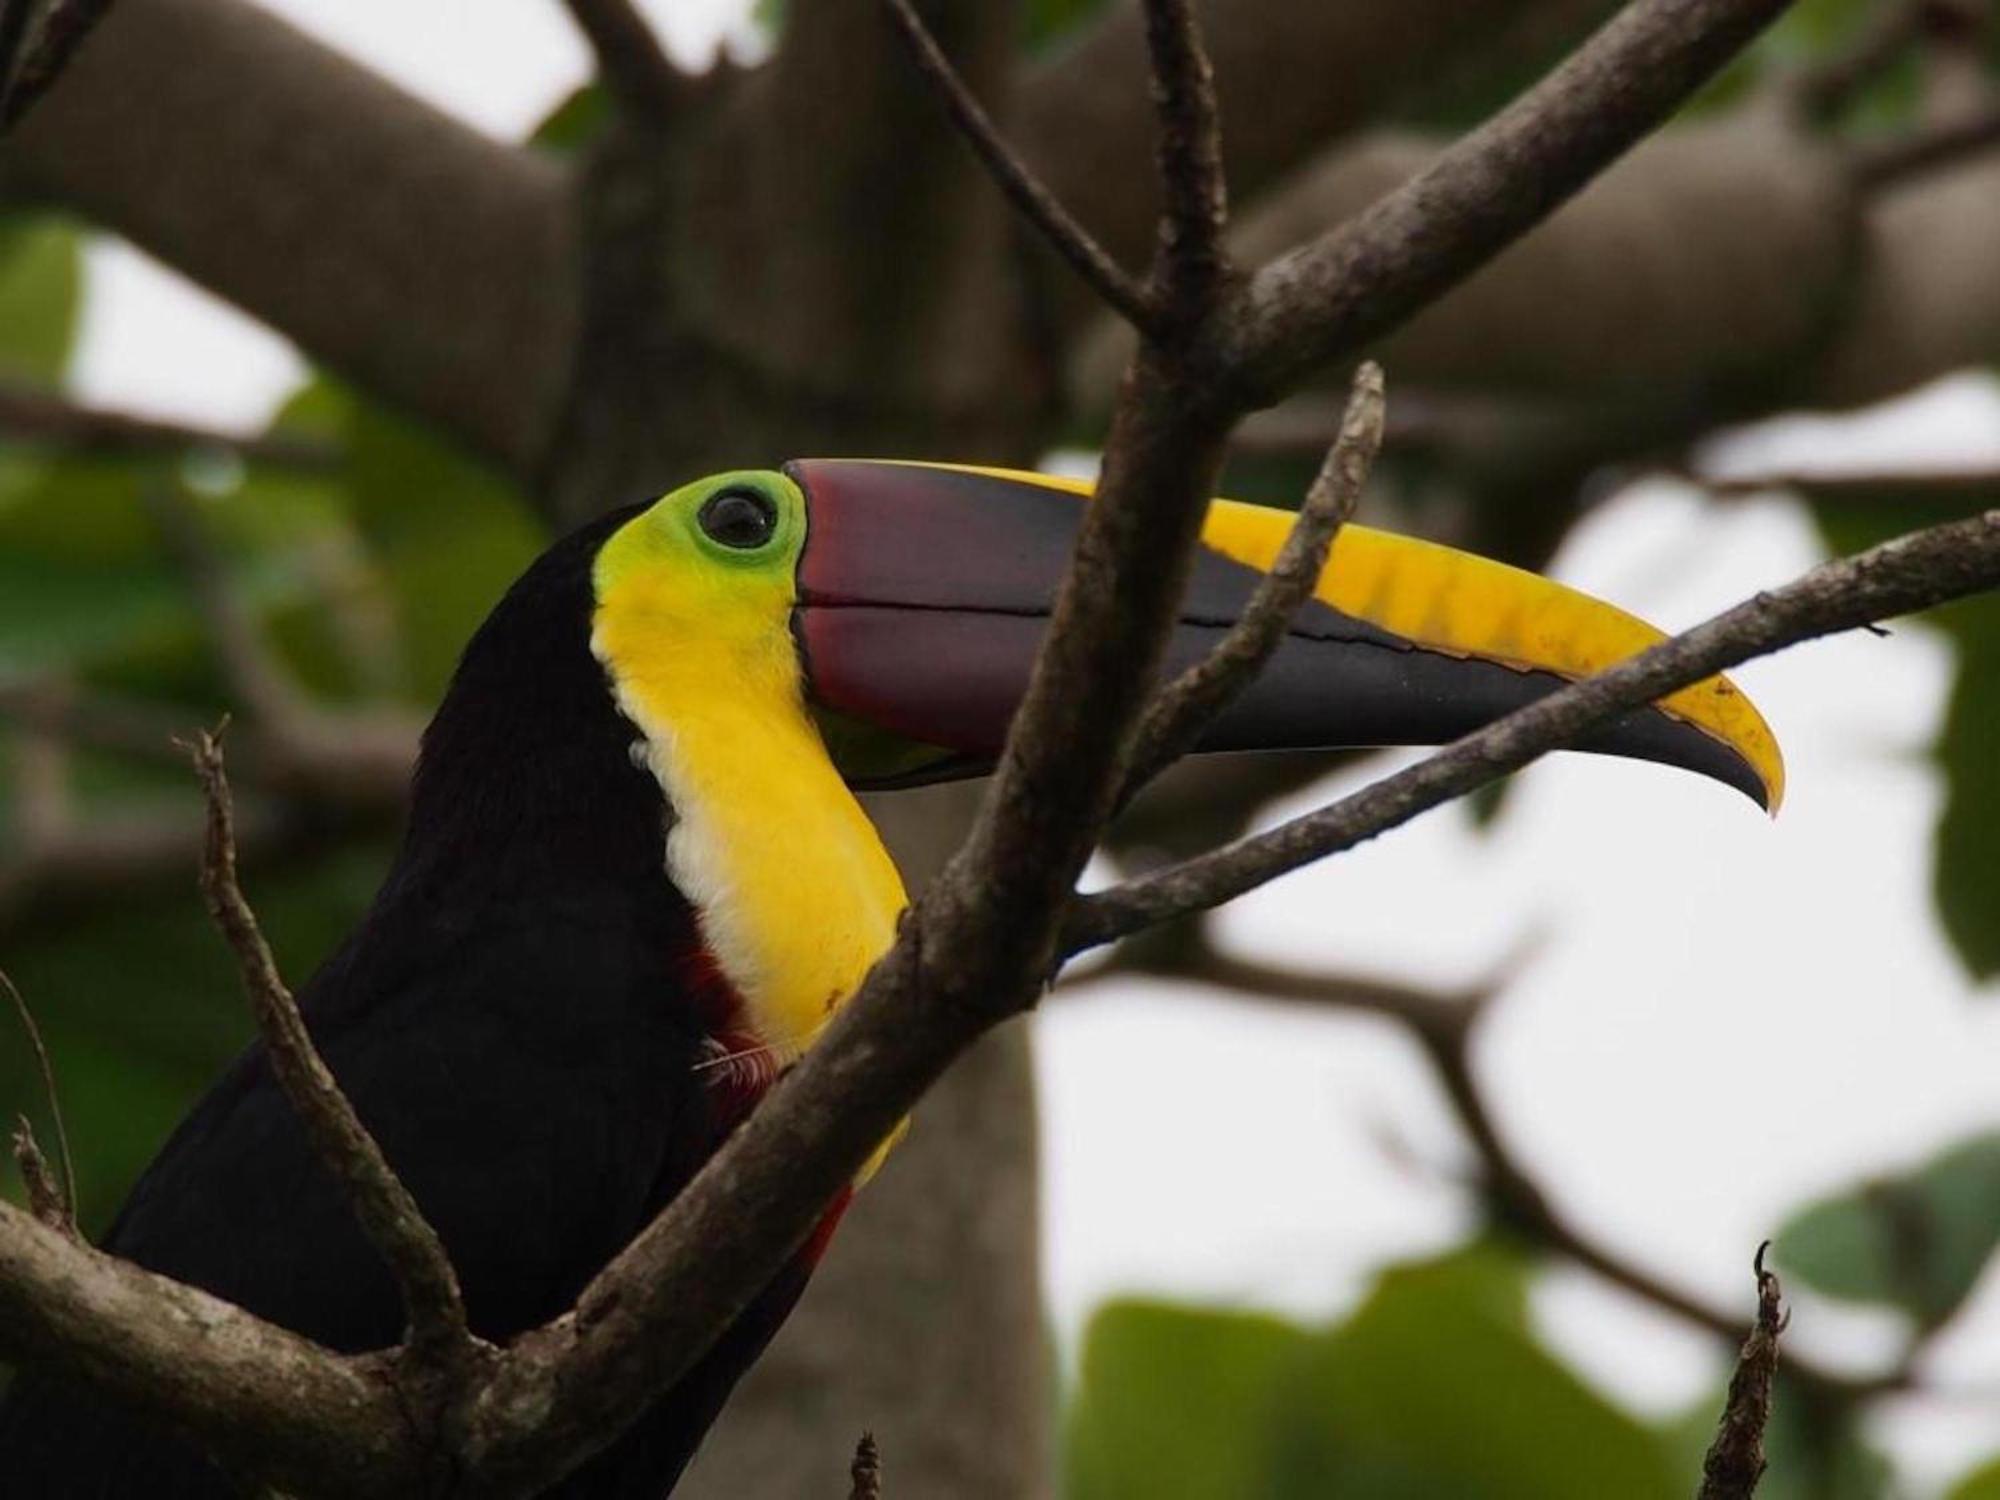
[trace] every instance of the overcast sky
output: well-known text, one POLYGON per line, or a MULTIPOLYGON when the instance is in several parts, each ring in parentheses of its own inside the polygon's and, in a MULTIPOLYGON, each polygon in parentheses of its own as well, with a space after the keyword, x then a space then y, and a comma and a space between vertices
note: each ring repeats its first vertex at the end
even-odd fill
MULTIPOLYGON (((2000 994, 1976 998, 1941 935, 1928 897, 1929 844, 1941 790, 1925 759, 1950 676, 1947 647, 1919 626, 1805 647, 1737 674, 1775 726, 1789 758, 1790 797, 1775 823, 1720 786, 1646 766, 1569 758, 1526 772, 1494 837, 1449 810, 1240 902, 1224 923, 1228 941, 1261 955, 1445 984, 1473 979, 1534 933, 1547 940, 1491 1021, 1481 1062, 1507 1132, 1568 1213, 1659 1274, 1748 1311, 1750 1251, 1803 1195, 1915 1159, 1976 1127, 2000 1124, 2000 994)), ((1132 1289, 1323 1316, 1351 1301, 1375 1265, 1452 1242, 1466 1221, 1452 1178, 1465 1161, 1422 1063, 1400 1037, 1364 1022, 1263 1009, 1194 990, 1121 983, 1051 1002, 1037 1022, 1047 1168, 1047 1272, 1055 1324, 1067 1342, 1103 1296, 1132 1289)), ((221 425, 259 422, 304 370, 291 346, 123 247, 93 250, 90 295, 73 384, 90 398, 221 425)), ((431 100, 501 137, 517 137, 584 77, 586 57, 555 0, 286 0, 271 7, 431 100)), ((1815 538, 1798 509, 1779 497, 1721 504, 1657 483, 1626 493, 1582 525, 1555 564, 1559 576, 1675 628, 1817 561, 1815 538)), ((2000 463, 2000 397, 1970 376, 1858 421, 1777 423, 1720 454, 1737 464, 2000 463)), ((1712 1346, 1576 1273, 1549 1278, 1537 1307, 1550 1338, 1628 1402, 1660 1411, 1698 1397, 1718 1370, 1712 1346)), ((1893 1414, 1883 1436, 1929 1482, 1992 1443, 2000 1406, 2000 1291, 1990 1277, 1961 1335, 1940 1351, 1940 1380, 1988 1395, 1925 1414, 1893 1414)), ((648 4, 681 61, 699 65, 724 29, 739 52, 756 46, 737 3, 648 4)), ((1858 1357, 1886 1348, 1880 1326, 1809 1304, 1794 1329, 1799 1344, 1858 1357)))

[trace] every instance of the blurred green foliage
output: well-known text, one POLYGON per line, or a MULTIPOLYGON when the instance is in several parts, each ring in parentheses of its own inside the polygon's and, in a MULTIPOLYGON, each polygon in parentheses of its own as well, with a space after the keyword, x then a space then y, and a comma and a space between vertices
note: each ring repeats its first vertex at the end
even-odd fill
POLYGON ((1890 1306, 1908 1315, 1920 1327, 1936 1327, 1952 1316, 1976 1285, 2000 1241, 2000 1131, 1959 1144, 1904 1175, 1873 1180, 1807 1207, 1783 1228, 1776 1243, 1785 1268, 1804 1283, 1831 1297, 1890 1306))
MULTIPOLYGON (((469 631, 542 544, 542 530, 522 497, 502 480, 401 418, 325 380, 314 380, 283 405, 273 427, 327 445, 323 466, 244 465, 196 450, 105 459, 0 447, 0 685, 47 683, 160 709, 189 727, 240 709, 218 671, 186 569, 160 524, 163 500, 190 505, 229 580, 290 675, 325 703, 400 698, 414 709, 434 702, 469 631)), ((57 1063, 88 1225, 102 1225, 159 1141, 251 1031, 230 957, 201 914, 191 854, 185 882, 151 883, 118 899, 74 901, 17 924, 0 889, 0 960, 32 1006, 57 1063)), ((302 980, 359 917, 391 852, 385 828, 343 829, 336 817, 279 866, 253 871, 250 889, 288 974, 302 980)), ((79 314, 79 236, 65 221, 33 218, 0 222, 0 377, 55 382, 67 362, 79 314)), ((81 749, 66 768, 72 819, 89 828, 161 826, 199 811, 192 780, 165 757, 140 761, 81 749)), ((53 1135, 29 1054, 11 1016, 0 1017, 0 1099, 33 1115, 45 1142, 53 1135)), ((0 830, 14 827, 18 741, 0 736, 0 830)), ((260 805, 255 786, 238 789, 252 812, 260 805)))

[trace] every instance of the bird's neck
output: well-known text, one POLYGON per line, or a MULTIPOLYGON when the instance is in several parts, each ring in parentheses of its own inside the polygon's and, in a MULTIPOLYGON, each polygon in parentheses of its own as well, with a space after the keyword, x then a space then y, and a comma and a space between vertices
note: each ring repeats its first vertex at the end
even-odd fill
POLYGON ((651 629, 623 633, 615 617, 601 613, 592 647, 610 672, 622 711, 645 736, 646 758, 673 811, 665 849, 667 874, 696 910, 706 945, 744 1004, 752 1032, 781 1065, 796 1058, 889 946, 907 897, 875 829, 839 776, 801 699, 789 640, 684 634, 668 652, 651 629))

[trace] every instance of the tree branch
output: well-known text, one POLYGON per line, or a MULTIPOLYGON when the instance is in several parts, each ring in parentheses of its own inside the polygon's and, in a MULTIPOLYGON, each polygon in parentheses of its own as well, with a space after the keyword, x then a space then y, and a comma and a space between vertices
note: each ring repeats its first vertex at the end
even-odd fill
POLYGON ((568 10, 593 49, 598 75, 613 99, 636 123, 657 123, 670 119, 686 101, 686 82, 663 49, 648 23, 629 0, 564 0, 568 10))
POLYGON ((569 380, 579 313, 579 255, 568 168, 551 157, 493 143, 244 0, 120 0, 63 81, 5 142, 0 160, 13 184, 73 206, 294 339, 312 356, 523 473, 540 462, 569 380), (255 184, 218 215, 215 183, 255 184))
POLYGON ((1383 379, 1379 366, 1365 361, 1355 372, 1349 400, 1337 433, 1272 569, 1260 580, 1240 619, 1204 659, 1182 672, 1150 705, 1138 732, 1120 800, 1126 800, 1191 749, 1205 728, 1252 682, 1281 644, 1294 616, 1315 590, 1340 529, 1354 511, 1382 438, 1385 418, 1383 379))
POLYGON ((376 1361, 342 1358, 206 1293, 96 1251, 0 1200, 0 1342, 10 1358, 35 1369, 89 1381, 114 1400, 161 1417, 221 1459, 300 1495, 385 1496, 423 1493, 401 1402, 376 1361))
MULTIPOLYGON (((1576 1227, 1557 1207, 1505 1139, 1476 1074, 1473 1053, 1480 1026, 1522 962, 1519 956, 1506 961, 1488 981, 1460 992, 1437 992, 1384 981, 1306 971, 1237 957, 1216 948, 1205 931, 1198 929, 1150 955, 1145 942, 1125 944, 1097 973, 1136 972, 1218 986, 1252 996, 1372 1015, 1398 1024, 1416 1040, 1435 1071, 1454 1116, 1476 1153, 1482 1196, 1496 1221, 1537 1249, 1570 1260, 1634 1296, 1721 1337, 1735 1340, 1741 1327, 1734 1315, 1709 1305, 1614 1252, 1576 1227)), ((1912 1381, 1908 1357, 1880 1375, 1858 1377, 1795 1360, 1791 1376, 1801 1387, 1842 1401, 1906 1389, 1912 1381)))
POLYGON ((1228 270, 1223 241, 1227 218, 1227 194, 1213 74, 1190 0, 1145 0, 1146 33, 1158 130, 1158 174, 1164 197, 1153 283, 1164 307, 1178 304, 1194 315, 1203 314, 1228 270))
POLYGON ((342 462, 339 450, 329 444, 281 432, 258 435, 221 432, 88 406, 14 382, 0 380, 0 432, 13 440, 81 455, 113 457, 221 449, 249 462, 315 473, 336 471, 342 462))
MULTIPOLYGON (((1230 124, 1223 150, 1234 202, 1250 205, 1322 148, 1442 80, 1482 82, 1523 76, 1615 9, 1615 0, 1480 0, 1477 25, 1467 25, 1464 0, 1344 0, 1338 4, 1301 4, 1296 0, 1232 0, 1200 6, 1203 37, 1230 124)), ((1103 19, 1028 70, 1020 80, 1014 130, 1022 152, 1060 201, 1071 204, 1115 258, 1134 264, 1152 252, 1157 228, 1160 184, 1142 170, 1154 125, 1143 106, 1147 84, 1144 10, 1140 0, 1123 0, 1106 8, 1103 19)), ((1063 298, 1058 316, 1072 332, 1096 310, 1081 296, 1063 298)))
POLYGON ((47 1107, 56 1135, 64 1183, 59 1190, 48 1176, 28 1118, 22 1114, 15 1137, 16 1156, 28 1185, 30 1206, 40 1220, 75 1236, 75 1208, 78 1201, 76 1171, 51 1059, 34 1015, 10 975, 0 969, 0 987, 7 991, 36 1059, 47 1107))
POLYGON ((850 1469, 851 1490, 849 1500, 881 1500, 882 1492, 880 1455, 878 1445, 872 1433, 864 1432, 857 1444, 850 1469))
MULTIPOLYGON (((0 133, 12 128, 58 80, 110 7, 111 0, 52 0, 43 14, 33 46, 17 67, 9 66, 0 79, 0 133)), ((14 0, 9 7, 25 14, 33 0, 14 0)), ((11 50, 6 61, 13 62, 11 50)))
POLYGON ((188 748, 208 801, 207 837, 202 870, 202 891, 213 919, 236 955, 273 1071, 298 1115, 322 1165, 340 1182, 366 1235, 392 1271, 403 1300, 409 1330, 408 1349, 420 1360, 448 1367, 459 1363, 472 1346, 457 1278, 440 1240, 351 1106, 317 1050, 237 881, 231 798, 218 739, 205 731, 188 748))
POLYGON ((991 178, 1025 221, 1029 222, 1097 295, 1136 328, 1151 326, 1156 312, 1149 293, 1100 246, 1019 158, 928 32, 908 0, 885 0, 886 7, 917 65, 943 101, 959 131, 985 165, 991 178))
POLYGON ((1756 1319, 1733 1371, 1718 1432, 1706 1456, 1699 1500, 1751 1500, 1766 1467, 1764 1435, 1771 1415, 1773 1388, 1779 1357, 1779 1339, 1788 1321, 1777 1276, 1764 1268, 1769 1243, 1758 1248, 1754 1263, 1758 1303, 1756 1319))
POLYGON ((1800 108, 1813 117, 1827 118, 1840 112, 1865 88, 1894 66, 1913 46, 1926 37, 1976 35, 1982 23, 1975 6, 1966 0, 1887 0, 1866 16, 1849 44, 1817 60, 1792 80, 1791 89, 1800 108))
POLYGON ((1855 148, 1850 166, 1857 184, 1865 191, 1878 192, 2000 146, 2000 105, 1993 105, 1963 117, 1940 123, 1915 134, 1855 148))
POLYGON ((1293 869, 1354 846, 1567 744, 1607 720, 1751 658, 1811 639, 2000 586, 2000 509, 1907 535, 1860 554, 1819 566, 1788 586, 1756 597, 1593 678, 1576 682, 1477 731, 1417 765, 1271 831, 1078 901, 1064 929, 1063 952, 1073 954, 1167 920, 1220 904, 1293 869))
POLYGON ((1635 0, 1542 82, 1444 153, 1430 167, 1345 225, 1259 269, 1217 324, 1216 365, 1229 375, 1244 405, 1267 404, 1321 366, 1388 331, 1541 220, 1672 112, 1790 4, 1790 0, 1635 0))

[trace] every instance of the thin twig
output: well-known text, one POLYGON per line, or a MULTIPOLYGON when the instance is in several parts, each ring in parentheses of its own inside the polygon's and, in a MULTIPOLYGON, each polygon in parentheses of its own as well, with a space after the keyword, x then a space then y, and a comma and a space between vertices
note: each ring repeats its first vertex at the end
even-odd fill
POLYGON ((1128 799, 1194 746, 1202 733, 1250 683, 1276 652, 1297 612, 1314 593, 1340 529, 1353 513, 1381 442, 1386 414, 1381 368, 1370 361, 1357 368, 1337 437, 1329 448, 1276 561, 1258 585, 1242 615, 1212 651, 1169 684, 1152 703, 1140 727, 1122 795, 1128 799))
POLYGON ((917 66, 938 93, 962 134, 1016 210, 1044 236, 1051 246, 1102 299, 1136 328, 1149 329, 1158 323, 1158 312, 1147 290, 1112 258, 1037 178, 1008 143, 932 37, 909 0, 884 0, 887 10, 907 44, 917 66))
POLYGON ((1860 188, 1872 192, 1895 186, 1924 173, 1950 165, 1966 157, 1981 154, 2000 147, 2000 106, 1989 106, 1970 115, 1936 125, 1911 135, 1853 149, 1849 163, 1850 175, 1860 188))
MULTIPOLYGON (((1734 1339, 1741 1325, 1729 1313, 1708 1305, 1617 1254, 1575 1227, 1558 1209, 1508 1143, 1478 1081, 1473 1059, 1479 1028, 1537 946, 1532 943, 1505 959, 1485 981, 1455 992, 1432 991, 1386 981, 1307 971, 1228 954, 1215 947, 1205 928, 1198 926, 1156 955, 1148 955, 1146 941, 1122 943, 1103 973, 1146 972, 1163 978, 1214 985, 1251 996, 1375 1016, 1402 1025, 1420 1045, 1436 1071, 1450 1107, 1478 1158, 1481 1187, 1491 1215, 1530 1245, 1572 1261, 1640 1299, 1718 1335, 1734 1339)), ((1878 1376, 1858 1376, 1794 1361, 1791 1374, 1801 1387, 1844 1401, 1906 1388, 1912 1378, 1907 1358, 1878 1376)))
MULTIPOLYGON (((9 974, 0 969, 0 988, 7 990, 35 1056, 51 1121, 54 1127, 63 1174, 63 1189, 55 1195, 57 1205, 68 1205, 61 1213, 59 1226, 74 1232, 76 1206, 78 1202, 77 1175, 51 1057, 32 1011, 9 974)), ((35 1147, 32 1130, 27 1118, 22 1116, 16 1138, 17 1160, 25 1147, 35 1147)), ((37 1206, 37 1216, 48 1222, 54 1222, 37 1206)), ((34 1183, 30 1181, 31 1206, 34 1206, 34 1183)), ((23 1161, 24 1177, 30 1169, 23 1161)))
POLYGON ((1738 499, 1778 491, 1791 491, 1817 501, 1874 501, 1895 498, 1916 508, 1936 507, 1938 511, 1967 513, 1990 506, 2000 495, 2000 468, 1965 467, 1918 470, 1786 470, 1712 475, 1669 468, 1662 473, 1698 486, 1716 499, 1738 499))
POLYGON ((37 1220, 71 1237, 76 1235, 73 1207, 50 1171, 47 1161, 35 1136, 32 1123, 26 1114, 19 1114, 12 1137, 13 1155, 22 1179, 29 1209, 37 1220))
MULTIPOLYGON (((89 35, 110 8, 111 0, 54 0, 45 12, 34 42, 16 72, 5 83, 4 97, 0 99, 0 132, 13 128, 57 81, 87 41, 89 35)), ((25 7, 29 0, 15 0, 25 7)))
POLYGON ((454 1360, 471 1345, 457 1277, 439 1238, 358 1117, 316 1047, 237 880, 232 801, 218 733, 201 732, 187 747, 207 800, 209 818, 200 883, 209 911, 233 951, 275 1075, 300 1118, 321 1162, 343 1187, 367 1237, 388 1264, 402 1293, 411 1349, 424 1359, 454 1360))
POLYGON ((35 8, 35 0, 0 0, 0 105, 4 103, 11 82, 17 74, 32 15, 35 8))
POLYGON ((1799 107, 1811 118, 1827 119, 1846 107, 1860 91, 1898 63, 1915 43, 1928 36, 1955 35, 1979 26, 1979 20, 1964 0, 1893 0, 1872 10, 1848 45, 1814 61, 1792 80, 1790 90, 1799 107))
POLYGON ((1779 1340, 1788 1321, 1778 1278, 1764 1267, 1769 1242, 1759 1247, 1754 1260, 1758 1305, 1755 1322, 1744 1344, 1731 1379, 1718 1432, 1706 1455, 1698 1500, 1751 1500, 1766 1466, 1764 1436, 1771 1414, 1774 1379, 1779 1361, 1779 1340))
POLYGON ((849 1500, 881 1500, 882 1492, 880 1455, 877 1443, 872 1432, 864 1432, 858 1441, 850 1468, 851 1486, 849 1500))
POLYGON ((641 122, 656 122, 672 118, 687 97, 687 81, 666 54, 655 33, 630 0, 565 0, 566 6, 594 52, 598 76, 615 102, 631 117, 641 122))
POLYGON ((1223 239, 1227 218, 1227 191, 1221 153, 1219 119, 1212 73, 1191 0, 1147 0, 1144 9, 1158 132, 1158 170, 1164 197, 1159 258, 1155 269, 1153 293, 1159 305, 1191 325, 1205 310, 1227 267, 1223 239))
POLYGON ((9 439, 88 456, 115 456, 209 450, 234 454, 245 461, 313 473, 332 472, 341 465, 340 450, 328 442, 287 433, 243 434, 207 429, 85 405, 14 381, 0 381, 0 432, 9 439))
POLYGON ((1826 563, 1781 589, 1758 596, 1597 676, 1570 685, 1475 732, 1416 765, 1280 827, 1076 902, 1065 928, 1062 951, 1071 954, 1234 898, 1288 871, 1352 847, 1568 744, 1603 722, 1750 659, 1791 645, 2000 586, 2000 509, 1901 537, 1855 556, 1826 563))

